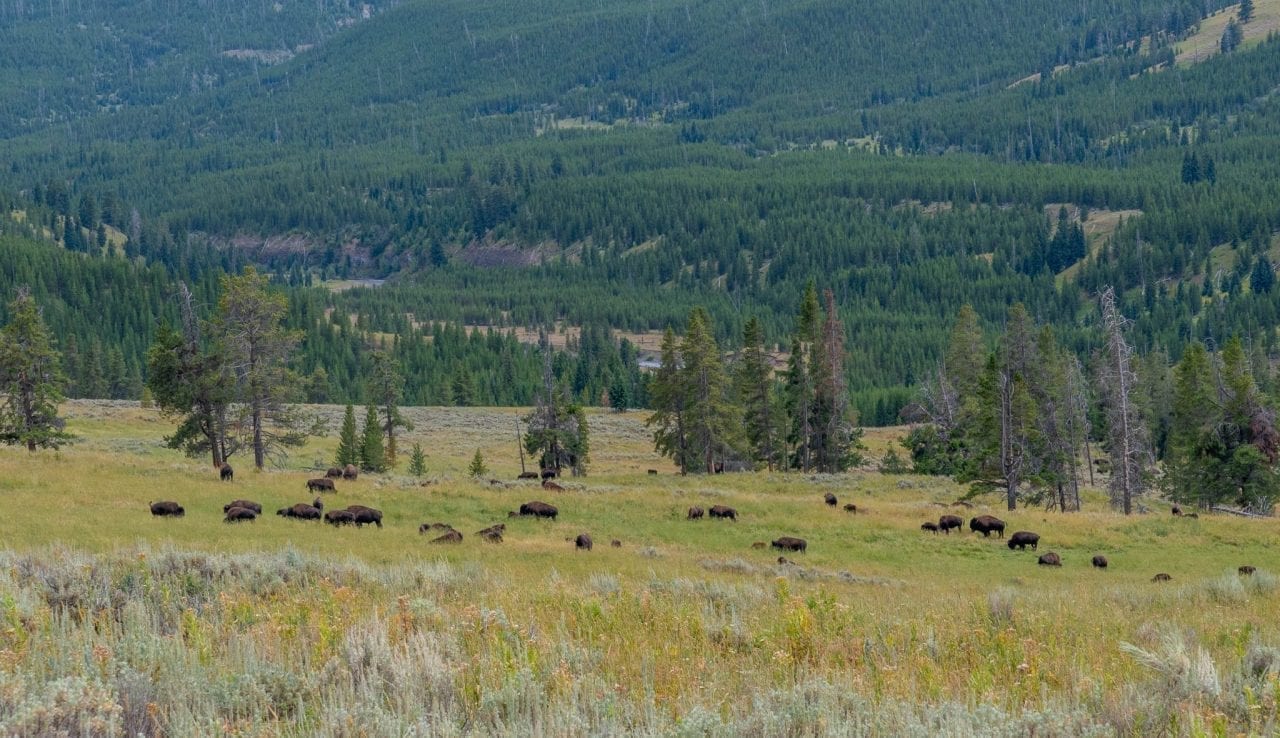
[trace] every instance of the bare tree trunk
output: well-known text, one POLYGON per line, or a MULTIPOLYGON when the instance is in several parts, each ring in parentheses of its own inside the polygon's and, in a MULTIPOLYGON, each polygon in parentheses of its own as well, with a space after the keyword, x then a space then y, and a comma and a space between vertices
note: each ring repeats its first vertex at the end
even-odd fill
POLYGON ((1115 304, 1114 289, 1108 288, 1100 297, 1104 327, 1107 337, 1106 344, 1107 358, 1102 379, 1103 393, 1108 409, 1112 470, 1110 489, 1112 506, 1122 509, 1126 515, 1132 514, 1133 502, 1144 490, 1144 472, 1149 464, 1150 453, 1146 443, 1146 432, 1133 397, 1137 377, 1132 367, 1132 347, 1126 342, 1123 333, 1128 321, 1120 314, 1115 304))

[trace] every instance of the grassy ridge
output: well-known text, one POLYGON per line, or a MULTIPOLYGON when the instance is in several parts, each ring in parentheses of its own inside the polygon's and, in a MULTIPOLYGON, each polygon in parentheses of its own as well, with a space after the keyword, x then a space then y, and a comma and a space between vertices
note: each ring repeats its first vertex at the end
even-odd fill
POLYGON ((651 455, 638 414, 593 416, 594 473, 562 493, 468 481, 460 470, 479 446, 500 478, 513 479, 517 462, 503 456, 515 411, 413 409, 433 473, 431 485, 391 475, 342 484, 327 504, 371 504, 385 511, 385 529, 345 530, 276 518, 274 508, 306 499, 307 464, 330 457, 327 443, 305 449, 285 469, 256 475, 241 468, 232 484, 157 444, 169 426, 147 411, 79 402, 68 413, 83 442, 56 455, 0 450, 0 538, 0 728, 34 733, 34 707, 74 728, 97 718, 108 728, 188 734, 214 730, 246 735, 464 734, 485 733, 597 734, 612 731, 697 734, 991 734, 994 725, 1018 735, 1189 733, 1209 729, 1265 734, 1276 728, 1279 662, 1276 522, 1219 518, 1173 519, 1165 511, 1127 519, 1107 513, 1096 493, 1082 515, 993 511, 1017 529, 1035 530, 1066 562, 1060 570, 1037 567, 1034 556, 969 533, 933 537, 918 530, 959 493, 949 481, 865 473, 813 478, 762 474, 680 479, 651 455), (810 550, 789 567, 749 544, 783 535, 807 537, 810 550), (235 497, 255 498, 267 507, 265 520, 234 526, 221 523, 221 505, 235 497), (415 532, 418 522, 447 520, 468 537, 457 547, 433 547, 415 532), (507 520, 504 512, 529 499, 544 499, 562 510, 556 522, 507 520), (737 507, 741 522, 685 521, 686 507, 719 503, 737 507), (181 520, 152 519, 147 500, 179 499, 188 511, 181 520), (469 533, 498 520, 509 524, 505 543, 483 544, 469 533), (576 554, 565 538, 586 530, 594 536, 595 551, 576 554), (857 516, 821 504, 827 489, 861 508, 857 516), (1113 566, 1103 573, 1087 565, 1094 552, 1107 553, 1113 566), (1248 581, 1234 574, 1246 562, 1262 570, 1248 581), (1171 585, 1149 583, 1156 570, 1173 574, 1171 585))

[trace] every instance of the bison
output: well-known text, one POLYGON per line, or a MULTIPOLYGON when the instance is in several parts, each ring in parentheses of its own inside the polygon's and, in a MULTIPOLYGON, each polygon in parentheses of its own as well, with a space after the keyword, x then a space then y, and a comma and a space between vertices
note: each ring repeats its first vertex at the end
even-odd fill
POLYGON ((150 509, 153 516, 161 516, 180 517, 184 516, 185 512, 184 508, 176 502, 171 501, 150 502, 150 509))
POLYGON ((1004 521, 989 515, 980 515, 971 519, 969 526, 972 531, 982 533, 984 537, 989 537, 989 533, 996 532, 1000 538, 1002 538, 1005 525, 1004 521))
POLYGON ((613 539, 611 542, 611 546, 615 548, 622 548, 622 542, 618 539, 613 539))
POLYGON ((550 491, 565 491, 565 488, 559 484, 549 479, 542 481, 541 485, 543 489, 550 491))
POLYGON ((858 508, 856 504, 848 503, 843 506, 844 510, 849 513, 855 514, 858 512, 858 508))
POLYGON ((963 525, 963 518, 955 515, 944 515, 939 517, 938 525, 938 529, 944 533, 949 535, 950 529, 961 529, 963 525))
POLYGON ((1035 533, 1026 531, 1017 531, 1013 533, 1008 541, 1008 546, 1010 550, 1018 549, 1023 550, 1029 545, 1033 551, 1037 549, 1038 545, 1039 535, 1035 533))
POLYGON ((458 530, 450 529, 438 537, 431 540, 430 543, 435 544, 454 544, 461 543, 463 539, 463 536, 458 530))
POLYGON ((1163 573, 1158 573, 1152 577, 1151 581, 1154 583, 1171 581, 1172 579, 1171 575, 1161 572, 1163 573))
POLYGON ((830 492, 824 493, 824 500, 827 505, 834 507, 838 504, 837 496, 830 492))
POLYGON ((532 516, 544 518, 556 519, 558 512, 557 508, 544 502, 536 501, 532 501, 521 505, 518 514, 521 516, 532 516))
POLYGON ((648 475, 656 475, 658 474, 658 470, 656 469, 648 469, 647 472, 648 475))
POLYGON ((371 523, 376 525, 378 528, 382 528, 382 512, 376 509, 360 505, 350 505, 345 509, 354 515, 354 522, 357 527, 361 527, 365 524, 371 523))
POLYGON ((1109 563, 1106 557, 1102 555, 1094 555, 1091 560, 1092 567, 1103 569, 1107 568, 1109 563))
POLYGON ((320 520, 322 513, 321 508, 316 506, 303 503, 299 503, 290 507, 281 509, 277 511, 278 516, 309 520, 320 520))
POLYGON ((541 478, 544 480, 554 478, 559 476, 559 470, 555 468, 543 468, 541 471, 541 478))
POLYGON ((733 520, 736 522, 737 513, 735 509, 727 506, 719 505, 714 505, 709 510, 709 516, 712 518, 725 518, 733 520))
POLYGON ((221 481, 233 481, 234 470, 228 463, 224 462, 219 465, 219 475, 221 481))
POLYGON ((1046 566, 1061 566, 1061 558, 1056 552, 1049 552, 1038 557, 1038 564, 1046 566))
POLYGON ((334 479, 339 478, 343 476, 343 469, 338 467, 331 467, 327 469, 325 476, 327 478, 334 479))
POLYGON ((792 562, 783 556, 779 556, 776 562, 780 565, 793 565, 794 562, 792 562))
POLYGON ((306 480, 306 487, 309 491, 316 492, 336 492, 335 482, 329 478, 315 478, 306 480))
POLYGON ((453 530, 452 526, 446 523, 436 522, 432 523, 424 523, 420 525, 418 530, 420 534, 425 534, 432 531, 439 530, 444 531, 453 530))
POLYGON ((579 550, 584 550, 591 551, 593 544, 592 539, 588 533, 580 533, 574 540, 575 548, 579 550))
POLYGON ((531 471, 523 471, 518 475, 517 479, 521 480, 530 479, 536 480, 539 479, 539 473, 531 471))
POLYGON ((803 539, 785 536, 771 542, 771 547, 785 551, 794 551, 805 552, 807 548, 807 542, 803 539))
POLYGON ((1253 575, 1256 571, 1256 567, 1251 565, 1245 565, 1238 567, 1238 574, 1243 575, 1253 575))
POLYGON ((254 521, 258 517, 258 513, 251 509, 243 507, 233 507, 226 511, 224 522, 229 523, 247 521, 254 521))
POLYGON ((260 504, 247 500, 239 499, 227 504, 223 506, 224 513, 229 512, 232 508, 239 507, 248 509, 259 515, 262 513, 262 508, 260 504))
POLYGON ((502 535, 505 530, 505 524, 497 524, 481 530, 475 534, 487 542, 494 543, 501 543, 503 540, 502 535))
POLYGON ((687 512, 687 520, 701 519, 704 515, 704 511, 702 507, 698 506, 691 506, 687 512))
POLYGON ((1171 507, 1171 514, 1174 516, 1180 516, 1183 514, 1181 508, 1176 504, 1171 507))
POLYGON ((347 464, 342 471, 342 476, 345 480, 354 481, 358 478, 359 470, 354 464, 347 464))
POLYGON ((324 521, 336 527, 343 525, 350 525, 355 523, 355 514, 348 510, 332 510, 324 514, 324 521))
POLYGON ((920 526, 922 531, 931 532, 935 534, 939 531, 939 525, 932 522, 925 522, 920 526))

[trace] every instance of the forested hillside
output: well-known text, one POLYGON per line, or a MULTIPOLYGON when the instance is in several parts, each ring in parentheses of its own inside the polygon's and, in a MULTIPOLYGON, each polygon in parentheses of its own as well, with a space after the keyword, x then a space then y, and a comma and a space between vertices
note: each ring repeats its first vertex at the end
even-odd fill
MULTIPOLYGON (((299 290, 294 302, 336 327, 307 341, 304 371, 324 368, 332 400, 358 394, 359 361, 329 340, 353 345, 452 326, 589 326, 598 338, 609 331, 658 332, 704 305, 721 340, 732 347, 753 315, 778 351, 808 281, 833 291, 848 331, 848 387, 866 422, 890 422, 941 352, 949 319, 965 301, 991 326, 1018 300, 1080 353, 1097 345, 1094 295, 1114 284, 1140 348, 1178 355, 1186 341, 1240 335, 1270 350, 1279 304, 1262 272, 1271 273, 1280 207, 1276 82, 1280 77, 1280 42, 1241 17, 1242 39, 1196 63, 1175 63, 1176 43, 1200 29, 1203 13, 1239 15, 1238 6, 1133 0, 1080 4, 785 0, 773 2, 496 2, 123 4, 101 0, 65 6, 0 3, 0 85, 10 102, 0 121, 0 183, 48 221, 47 236, 73 251, 115 251, 185 279, 202 259, 221 272, 257 261, 299 290), (390 277, 386 286, 331 294, 301 286, 334 277, 390 277)), ((484 371, 480 354, 419 375, 421 401, 451 402, 454 377, 484 371)), ((499 382, 473 396, 477 402, 528 402, 499 382)), ((576 383, 597 401, 619 369, 576 383)), ((142 355, 122 346, 127 366, 142 355)))

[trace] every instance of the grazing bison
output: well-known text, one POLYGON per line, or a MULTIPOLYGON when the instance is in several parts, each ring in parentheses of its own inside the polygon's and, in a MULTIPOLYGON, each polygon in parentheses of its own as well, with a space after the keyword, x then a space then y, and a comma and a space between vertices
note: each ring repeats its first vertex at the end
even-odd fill
POLYGON ((580 550, 583 549, 590 551, 593 545, 592 539, 588 533, 580 533, 574 540, 575 548, 580 550))
POLYGON ((347 510, 332 510, 324 514, 324 521, 336 527, 343 525, 350 525, 355 523, 355 514, 347 510))
POLYGON ((1167 582, 1172 580, 1171 574, 1163 573, 1158 573, 1152 577, 1151 582, 1167 582))
POLYGON ((855 514, 858 512, 858 508, 856 504, 848 503, 843 506, 844 510, 849 513, 855 514))
POLYGON ((785 536, 771 542, 772 547, 780 550, 805 552, 807 548, 807 542, 803 539, 785 536))
POLYGON ((339 478, 343 476, 343 469, 338 467, 331 467, 327 469, 325 476, 327 478, 334 479, 339 478))
POLYGON ((463 539, 463 536, 458 530, 450 529, 442 535, 431 540, 430 543, 435 544, 454 544, 461 543, 463 539))
POLYGON ((223 506, 224 513, 229 512, 232 508, 239 507, 252 510, 254 513, 260 515, 262 512, 262 508, 260 504, 249 500, 238 499, 223 506))
POLYGON ((354 464, 347 464, 342 472, 342 476, 345 480, 354 481, 358 478, 359 470, 354 464))
POLYGON ((1179 505, 1174 504, 1171 508, 1171 514, 1174 516, 1182 516, 1183 513, 1179 505))
POLYGON ((824 493, 824 500, 827 505, 834 507, 838 504, 837 496, 830 492, 824 493))
POLYGON ((505 530, 505 524, 497 524, 481 530, 475 534, 487 542, 494 543, 500 543, 503 541, 502 534, 505 530))
POLYGON ((531 471, 524 471, 519 474, 517 478, 521 480, 528 479, 539 479, 539 473, 531 471))
POLYGON ((963 518, 955 515, 944 515, 939 518, 937 528, 949 536, 949 531, 952 529, 960 530, 963 525, 963 518))
POLYGON ((309 491, 316 492, 336 492, 335 484, 333 480, 328 478, 315 478, 306 480, 306 486, 309 491))
POLYGON ((320 520, 322 513, 321 508, 316 506, 303 503, 298 503, 290 507, 281 509, 277 511, 278 516, 309 520, 320 520))
POLYGON ((704 517, 704 509, 699 506, 693 506, 688 509, 687 516, 688 520, 700 519, 704 517))
POLYGON ((1243 575, 1253 575, 1256 571, 1256 567, 1251 565, 1245 565, 1238 567, 1238 574, 1243 575))
POLYGON ((938 533, 939 529, 939 525, 932 522, 928 522, 921 524, 921 530, 934 533, 934 534, 938 533))
POLYGON ((224 462, 219 465, 219 475, 221 481, 233 481, 234 472, 233 468, 228 463, 224 462))
POLYGON ((648 469, 647 472, 648 475, 656 475, 658 474, 658 470, 654 469, 648 469))
POLYGON ((1060 556, 1054 552, 1049 552, 1038 557, 1038 564, 1046 566, 1061 566, 1062 564, 1060 556))
POLYGON ((180 517, 184 516, 185 512, 184 508, 176 502, 170 501, 150 502, 150 507, 151 513, 155 516, 163 516, 180 517))
POLYGON ((1094 555, 1091 560, 1092 566, 1096 568, 1104 569, 1108 567, 1108 561, 1106 557, 1102 555, 1094 555))
POLYGON ((618 539, 613 539, 611 542, 611 546, 615 548, 622 548, 622 542, 618 539))
POLYGON ((543 468, 541 471, 541 478, 544 480, 554 478, 559 476, 559 470, 555 468, 543 468))
POLYGON ((544 502, 536 501, 532 501, 521 505, 518 514, 521 516, 533 516, 543 518, 557 519, 558 512, 557 508, 544 502))
POLYGON ((737 514, 735 509, 727 506, 719 505, 714 505, 709 510, 709 516, 712 518, 726 518, 736 521, 737 514))
POLYGON ((780 565, 793 565, 794 562, 792 562, 784 557, 783 556, 779 556, 776 562, 780 565))
POLYGON ((1023 550, 1029 545, 1033 551, 1037 549, 1038 545, 1039 535, 1035 533, 1026 531, 1017 531, 1013 533, 1008 541, 1008 546, 1010 550, 1016 549, 1023 550))
POLYGON ((767 544, 762 541, 756 541, 751 544, 752 549, 765 549, 767 544))
POLYGON ((551 491, 565 491, 565 488, 559 484, 549 479, 542 481, 541 485, 543 489, 551 491))
POLYGON ((972 531, 982 533, 984 537, 989 537, 990 532, 996 532, 1000 538, 1003 538, 1003 532, 1005 527, 1005 523, 997 518, 989 515, 980 515, 971 519, 969 526, 972 531))
POLYGON ((258 513, 251 509, 243 507, 233 507, 226 511, 224 522, 228 523, 248 521, 254 521, 258 517, 258 513))
POLYGON ((358 528, 369 523, 375 524, 378 528, 382 528, 382 512, 376 509, 360 505, 350 505, 345 509, 354 515, 354 522, 358 528))

